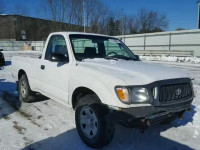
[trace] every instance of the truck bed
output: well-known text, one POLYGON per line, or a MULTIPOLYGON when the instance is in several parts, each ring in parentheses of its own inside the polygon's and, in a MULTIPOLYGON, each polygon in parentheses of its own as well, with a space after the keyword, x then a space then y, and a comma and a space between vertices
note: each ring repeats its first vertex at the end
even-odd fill
POLYGON ((39 64, 40 60, 40 56, 36 55, 33 53, 23 53, 26 55, 20 56, 15 56, 11 57, 12 59, 12 74, 15 79, 18 79, 18 74, 19 70, 21 70, 25 71, 30 78, 33 77, 35 77, 36 72, 37 74, 36 68, 37 70, 37 65, 39 64))
POLYGON ((3 53, 6 60, 8 61, 12 60, 12 57, 16 56, 20 56, 32 58, 38 58, 42 56, 42 52, 36 51, 2 51, 2 53, 3 53))

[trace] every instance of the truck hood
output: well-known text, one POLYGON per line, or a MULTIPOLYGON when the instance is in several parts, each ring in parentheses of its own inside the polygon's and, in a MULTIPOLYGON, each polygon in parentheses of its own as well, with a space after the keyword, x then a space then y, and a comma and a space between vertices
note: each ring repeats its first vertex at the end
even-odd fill
POLYGON ((151 83, 156 81, 169 79, 182 78, 187 78, 187 77, 186 73, 180 70, 163 66, 161 65, 153 64, 140 61, 136 61, 116 60, 96 59, 85 59, 84 61, 80 63, 80 65, 91 69, 95 71, 96 71, 98 77, 102 77, 103 78, 105 74, 110 75, 111 79, 111 81, 113 76, 117 77, 124 81, 126 85, 142 85, 151 83))

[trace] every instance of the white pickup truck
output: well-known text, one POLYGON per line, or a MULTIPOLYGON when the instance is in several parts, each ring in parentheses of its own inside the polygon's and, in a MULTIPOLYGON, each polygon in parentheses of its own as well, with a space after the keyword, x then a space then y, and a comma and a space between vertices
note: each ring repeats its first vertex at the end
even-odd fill
POLYGON ((184 73, 178 70, 140 61, 138 56, 133 54, 129 48, 118 39, 109 36, 93 34, 66 32, 59 32, 50 34, 44 47, 43 54, 40 58, 13 57, 12 62, 12 74, 18 82, 19 88, 19 94, 21 102, 34 102, 34 97, 36 93, 40 93, 61 103, 75 110, 75 119, 78 132, 82 140, 88 145, 94 148, 99 148, 109 143, 113 137, 115 129, 115 123, 120 123, 129 127, 137 127, 142 131, 152 124, 174 119, 176 117, 182 117, 185 111, 191 110, 191 105, 194 94, 191 79, 184 73))

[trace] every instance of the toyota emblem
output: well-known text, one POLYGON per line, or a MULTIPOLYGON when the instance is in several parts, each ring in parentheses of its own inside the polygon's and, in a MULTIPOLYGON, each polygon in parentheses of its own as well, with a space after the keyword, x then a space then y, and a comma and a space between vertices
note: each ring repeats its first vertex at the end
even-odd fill
POLYGON ((177 96, 181 95, 182 91, 179 87, 176 91, 175 91, 177 96))

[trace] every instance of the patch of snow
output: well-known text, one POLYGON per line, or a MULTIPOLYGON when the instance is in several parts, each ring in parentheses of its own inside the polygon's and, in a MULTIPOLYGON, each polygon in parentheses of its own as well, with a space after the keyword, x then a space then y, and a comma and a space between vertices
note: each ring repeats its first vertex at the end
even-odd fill
POLYGON ((184 57, 168 56, 140 56, 141 61, 142 60, 151 61, 162 61, 173 62, 177 62, 192 63, 199 64, 200 62, 200 58, 194 57, 184 57))
POLYGON ((194 130, 194 133, 193 138, 197 138, 199 135, 199 131, 198 130, 194 130))

